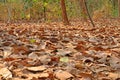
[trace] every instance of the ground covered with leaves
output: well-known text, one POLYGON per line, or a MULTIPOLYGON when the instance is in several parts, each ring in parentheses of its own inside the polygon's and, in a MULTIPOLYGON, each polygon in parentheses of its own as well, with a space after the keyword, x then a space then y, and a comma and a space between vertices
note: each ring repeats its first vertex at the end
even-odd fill
POLYGON ((118 19, 105 19, 107 20, 103 20, 97 21, 95 22, 96 26, 97 27, 91 27, 91 25, 88 20, 88 22, 87 23, 82 21, 72 21, 70 26, 65 26, 60 23, 56 22, 52 23, 40 23, 42 24, 34 23, 18 23, 8 24, 0 23, 0 80, 120 80, 120 20, 118 19))

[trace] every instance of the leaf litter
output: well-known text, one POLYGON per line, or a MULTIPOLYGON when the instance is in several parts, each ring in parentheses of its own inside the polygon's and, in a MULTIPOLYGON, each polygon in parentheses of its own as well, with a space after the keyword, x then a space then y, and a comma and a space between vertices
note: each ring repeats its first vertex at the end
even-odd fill
POLYGON ((65 26, 58 22, 48 23, 40 23, 42 24, 35 23, 20 23, 2 24, 0 27, 0 80, 4 79, 21 80, 71 80, 119 80, 120 78, 120 27, 119 20, 111 19, 105 19, 107 20, 102 20, 94 23, 98 25, 94 28, 90 26, 87 26, 90 24, 86 23, 83 24, 79 21, 71 22, 71 26, 65 26))

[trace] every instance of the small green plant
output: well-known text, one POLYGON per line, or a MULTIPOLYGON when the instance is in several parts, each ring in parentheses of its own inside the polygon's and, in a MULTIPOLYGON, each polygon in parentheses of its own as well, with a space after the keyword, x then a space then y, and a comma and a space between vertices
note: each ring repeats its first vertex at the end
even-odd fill
POLYGON ((68 62, 69 60, 69 58, 67 57, 61 57, 60 60, 62 62, 68 62))
POLYGON ((36 40, 34 39, 30 39, 30 43, 32 43, 32 44, 36 42, 36 40))

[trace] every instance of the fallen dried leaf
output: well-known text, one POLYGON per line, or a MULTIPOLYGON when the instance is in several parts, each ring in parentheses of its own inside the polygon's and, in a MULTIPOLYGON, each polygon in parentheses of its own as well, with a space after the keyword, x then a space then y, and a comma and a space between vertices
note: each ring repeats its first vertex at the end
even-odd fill
POLYGON ((109 75, 108 76, 114 80, 117 80, 115 79, 120 78, 120 73, 111 73, 113 72, 109 73, 109 75))
POLYGON ((79 74, 82 79, 80 80, 93 80, 94 76, 93 78, 92 74, 82 73, 79 74))
POLYGON ((6 79, 12 78, 12 73, 6 68, 1 68, 0 71, 0 76, 1 74, 3 78, 6 79))
POLYGON ((27 70, 34 72, 45 71, 43 70, 48 69, 44 66, 39 66, 35 67, 27 67, 27 70))
POLYGON ((74 76, 68 72, 60 70, 55 73, 56 78, 60 79, 61 80, 65 80, 74 76))

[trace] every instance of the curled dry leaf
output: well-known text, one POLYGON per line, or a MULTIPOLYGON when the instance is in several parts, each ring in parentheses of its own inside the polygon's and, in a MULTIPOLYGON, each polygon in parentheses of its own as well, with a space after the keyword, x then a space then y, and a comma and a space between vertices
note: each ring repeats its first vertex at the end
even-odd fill
POLYGON ((41 41, 41 42, 40 46, 41 44, 40 48, 44 50, 45 49, 47 44, 46 41, 41 41))
POLYGON ((5 58, 12 54, 12 48, 10 47, 6 47, 8 48, 5 48, 3 52, 4 54, 3 58, 4 57, 5 58))
POLYGON ((93 36, 89 38, 89 41, 94 43, 98 43, 100 41, 95 37, 93 36))
POLYGON ((5 58, 12 54, 12 52, 10 51, 5 50, 4 53, 4 58, 5 58))
POLYGON ((69 50, 59 49, 58 50, 57 55, 64 56, 72 53, 73 52, 69 50))
POLYGON ((118 73, 111 73, 113 72, 109 73, 109 75, 108 76, 114 80, 118 80, 116 79, 120 78, 120 72, 118 73))
POLYGON ((39 66, 35 67, 27 67, 27 70, 34 72, 45 71, 43 70, 48 69, 44 66, 39 66))
POLYGON ((38 59, 38 55, 34 52, 33 52, 29 54, 28 57, 29 58, 34 60, 38 59))
POLYGON ((0 51, 0 58, 3 58, 4 54, 4 53, 1 49, 0 51))
POLYGON ((21 54, 19 53, 24 54, 28 54, 30 51, 28 47, 24 46, 20 46, 14 45, 12 50, 14 54, 21 54))
POLYGON ((44 78, 48 78, 49 77, 49 74, 48 73, 36 73, 36 74, 29 74, 27 75, 28 79, 27 80, 34 80, 35 79, 36 80, 37 79, 37 80, 44 80, 44 78), (43 79, 42 79, 43 78, 43 79))
POLYGON ((49 74, 47 73, 41 73, 39 77, 42 78, 47 77, 45 78, 49 77, 49 74))
POLYGON ((59 62, 60 61, 60 57, 56 56, 52 57, 51 56, 51 61, 55 62, 59 62))
POLYGON ((81 80, 93 80, 94 76, 93 78, 92 74, 84 73, 80 73, 79 75, 81 78, 81 80))
POLYGON ((39 61, 40 60, 42 64, 48 64, 51 60, 50 56, 48 55, 43 55, 39 57, 39 61))
POLYGON ((0 71, 0 76, 1 74, 3 78, 6 79, 12 78, 12 73, 6 68, 1 68, 0 71))
POLYGON ((75 68, 76 68, 80 70, 84 69, 85 67, 84 63, 81 61, 77 62, 76 61, 75 68))
POLYGON ((117 57, 113 55, 112 57, 111 55, 110 62, 110 66, 117 69, 120 69, 120 58, 117 57))
MULTIPOLYGON (((22 79, 23 75, 25 79, 26 76, 27 79, 27 76, 28 72, 25 72, 24 69, 15 69, 12 71, 13 75, 19 77, 19 79, 17 78, 14 80, 17 80, 17 79, 20 80, 21 77, 22 79), (26 73, 27 73, 27 74, 26 75, 26 73)), ((14 78, 13 76, 13 80, 15 79, 14 78)), ((26 69, 26 71, 27 71, 27 70, 26 69)))
POLYGON ((69 78, 73 77, 73 75, 66 71, 65 71, 60 70, 55 73, 56 78, 57 78, 61 80, 65 80, 69 78))
POLYGON ((5 46, 9 46, 13 43, 9 41, 5 42, 3 42, 2 45, 5 46))
POLYGON ((85 51, 85 47, 83 45, 79 44, 73 49, 76 49, 78 51, 85 51))

